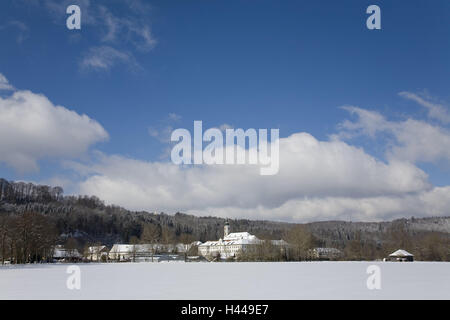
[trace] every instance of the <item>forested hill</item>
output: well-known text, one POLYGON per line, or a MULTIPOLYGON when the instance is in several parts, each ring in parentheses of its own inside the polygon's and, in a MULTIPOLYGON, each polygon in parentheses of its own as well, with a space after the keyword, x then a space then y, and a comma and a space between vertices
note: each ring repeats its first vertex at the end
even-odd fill
MULTIPOLYGON (((223 236, 223 227, 225 219, 214 217, 198 217, 180 213, 172 214, 141 212, 130 211, 114 205, 105 205, 101 200, 94 196, 63 196, 63 189, 59 187, 52 187, 20 182, 11 182, 0 178, 0 216, 7 216, 11 217, 30 212, 42 214, 47 219, 49 223, 54 224, 61 241, 69 237, 73 237, 82 242, 111 244, 119 242, 130 242, 134 236, 139 238, 145 224, 153 224, 158 226, 163 241, 171 242, 173 241, 190 242, 198 240, 203 241, 217 239, 223 236)), ((242 220, 229 220, 233 231, 245 230, 265 238, 279 239, 290 225, 286 223, 263 221, 242 220)))
MULTIPOLYGON (((118 206, 106 205, 96 197, 78 196, 63 196, 63 189, 59 187, 52 187, 20 182, 11 182, 0 178, 0 218, 14 218, 26 213, 36 213, 43 216, 48 224, 52 225, 61 243, 69 238, 76 238, 81 244, 90 243, 102 243, 108 245, 119 242, 129 242, 140 237, 144 225, 151 224, 158 226, 161 242, 182 242, 214 240, 223 236, 223 226, 226 219, 214 217, 198 217, 181 213, 171 214, 158 214, 146 212, 136 212, 127 210, 118 206)), ((436 232, 443 234, 450 235, 450 217, 438 218, 402 219, 389 222, 372 223, 331 221, 310 223, 304 225, 319 241, 321 245, 328 246, 343 247, 348 242, 354 240, 381 242, 389 235, 397 230, 413 235, 429 232, 436 232)), ((288 223, 267 221, 240 220, 230 220, 230 224, 233 231, 246 231, 266 239, 281 239, 293 225, 288 223)))

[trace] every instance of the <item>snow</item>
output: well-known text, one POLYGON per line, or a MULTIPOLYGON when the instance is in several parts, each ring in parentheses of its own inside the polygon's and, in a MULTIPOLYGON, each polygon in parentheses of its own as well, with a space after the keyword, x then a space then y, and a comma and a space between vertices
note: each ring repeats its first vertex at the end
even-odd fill
POLYGON ((299 262, 277 263, 187 263, 182 262, 154 263, 142 263, 76 264, 81 269, 81 290, 67 290, 66 282, 69 275, 66 271, 70 264, 29 265, 23 266, 0 266, 0 299, 254 299, 258 300, 269 299, 450 299, 450 263, 426 262, 380 262, 299 262), (381 271, 381 290, 369 290, 366 285, 369 275, 366 268, 371 265, 378 265, 381 271))

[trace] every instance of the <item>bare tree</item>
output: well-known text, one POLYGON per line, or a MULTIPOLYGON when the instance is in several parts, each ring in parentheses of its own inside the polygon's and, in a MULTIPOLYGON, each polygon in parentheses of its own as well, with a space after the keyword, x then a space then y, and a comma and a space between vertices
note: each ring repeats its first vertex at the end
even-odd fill
POLYGON ((71 237, 66 240, 64 248, 65 248, 68 256, 68 258, 70 261, 74 261, 76 257, 79 244, 77 240, 75 238, 71 237))
POLYGON ((296 225, 290 229, 285 235, 286 241, 290 244, 292 253, 289 255, 295 260, 305 260, 310 258, 309 250, 315 247, 317 241, 311 233, 307 230, 305 226, 301 225, 296 225))
POLYGON ((152 263, 154 259, 154 255, 158 244, 158 240, 160 237, 160 233, 159 229, 156 225, 152 224, 145 224, 143 230, 141 234, 141 242, 150 245, 152 263))
POLYGON ((175 236, 173 232, 168 227, 164 226, 161 229, 161 240, 163 244, 174 244, 175 242, 175 236))
POLYGON ((2 265, 4 264, 6 255, 7 255, 7 250, 8 230, 8 221, 7 217, 1 215, 0 220, 0 240, 1 252, 2 265))
POLYGON ((449 258, 450 252, 450 239, 440 234, 435 232, 431 232, 423 237, 418 246, 419 247, 418 251, 422 260, 431 261, 445 261, 449 258))
POLYGON ((136 236, 132 236, 130 239, 130 242, 132 246, 132 258, 134 263, 136 260, 136 256, 137 250, 136 245, 139 244, 140 241, 139 240, 136 236))

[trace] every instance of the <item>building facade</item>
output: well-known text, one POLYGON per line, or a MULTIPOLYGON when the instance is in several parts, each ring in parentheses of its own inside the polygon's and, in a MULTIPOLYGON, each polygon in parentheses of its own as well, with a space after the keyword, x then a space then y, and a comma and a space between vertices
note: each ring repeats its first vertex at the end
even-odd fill
MULTIPOLYGON (((201 256, 209 258, 217 258, 220 254, 221 259, 233 258, 244 252, 253 248, 257 245, 261 245, 264 241, 259 239, 254 235, 247 232, 230 233, 230 227, 228 221, 224 227, 224 238, 217 241, 208 241, 199 245, 198 248, 198 252, 201 256)), ((273 240, 270 242, 274 245, 284 247, 288 245, 284 240, 273 240)))
POLYGON ((182 256, 189 251, 191 247, 198 244, 194 242, 190 244, 184 244, 180 243, 176 244, 160 244, 156 243, 152 244, 114 244, 110 251, 108 256, 109 260, 116 261, 123 261, 146 262, 157 262, 161 259, 161 255, 167 256, 169 255, 174 256, 178 255, 182 256))
POLYGON ((81 261, 83 257, 79 252, 77 249, 68 249, 61 245, 58 245, 53 248, 53 253, 52 257, 54 261, 61 261, 65 262, 76 261, 81 261))
POLYGON ((343 255, 341 251, 335 248, 327 248, 319 247, 317 248, 311 249, 309 252, 311 258, 315 260, 336 260, 340 259, 343 255))
POLYGON ((86 257, 88 260, 97 262, 102 261, 106 261, 108 256, 108 248, 105 246, 91 246, 87 248, 86 257))

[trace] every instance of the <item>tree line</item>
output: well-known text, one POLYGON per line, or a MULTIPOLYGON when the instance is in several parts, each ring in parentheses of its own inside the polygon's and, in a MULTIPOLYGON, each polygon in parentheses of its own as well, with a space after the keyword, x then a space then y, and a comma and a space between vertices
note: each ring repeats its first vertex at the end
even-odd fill
POLYGON ((45 261, 51 261, 53 253, 53 249, 58 237, 58 234, 55 225, 50 222, 44 215, 32 212, 26 212, 20 215, 0 215, 0 258, 3 265, 6 259, 13 263, 29 263, 45 261))
MULTIPOLYGON (((110 246, 116 243, 162 243, 169 244, 216 240, 223 237, 223 226, 227 220, 216 217, 198 217, 181 213, 171 214, 130 211, 114 205, 107 205, 95 196, 63 196, 63 190, 57 187, 37 186, 33 184, 10 182, 0 178, 0 254, 4 257, 11 257, 18 262, 29 262, 49 259, 52 244, 61 244, 76 248, 82 253, 86 246, 98 244, 110 246)), ((290 249, 281 256, 269 245, 259 248, 241 259, 256 260, 272 260, 276 259, 297 260, 306 260, 312 247, 333 247, 342 251, 344 260, 371 260, 385 257, 390 253, 400 248, 410 251, 420 260, 449 260, 450 217, 441 218, 403 219, 390 222, 372 223, 331 221, 302 224, 294 224, 281 222, 234 219, 229 220, 231 231, 246 231, 262 239, 283 239, 291 244, 290 249)))
MULTIPOLYGON (((341 255, 330 256, 324 259, 330 260, 355 261, 365 261, 382 260, 398 249, 404 249, 414 254, 416 260, 425 261, 450 261, 450 238, 448 234, 433 231, 411 234, 402 224, 394 224, 388 228, 382 241, 368 240, 362 239, 361 233, 357 233, 354 239, 349 240, 339 247, 341 255)), ((286 247, 280 247, 273 244, 269 241, 264 241, 260 244, 238 255, 236 261, 307 261, 323 259, 317 256, 313 250, 319 247, 324 247, 327 242, 322 239, 318 238, 304 225, 295 225, 285 233, 283 238, 290 244, 286 247)))

